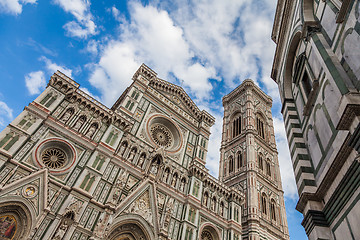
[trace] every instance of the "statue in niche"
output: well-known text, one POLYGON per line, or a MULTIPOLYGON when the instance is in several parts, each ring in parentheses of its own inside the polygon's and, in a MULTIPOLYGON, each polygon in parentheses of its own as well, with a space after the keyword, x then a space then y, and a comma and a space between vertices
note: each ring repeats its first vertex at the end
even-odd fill
POLYGON ((156 163, 152 163, 150 171, 153 175, 156 175, 158 170, 158 165, 156 163))
POLYGON ((215 207, 216 201, 214 198, 211 202, 211 210, 214 211, 215 211, 215 207))
POLYGON ((133 148, 130 153, 128 160, 131 161, 133 160, 136 153, 136 148, 133 148))
POLYGON ((208 198, 209 198, 207 193, 205 193, 204 196, 204 205, 207 206, 208 204, 208 198))
POLYGON ((137 165, 141 168, 142 168, 142 166, 145 160, 145 154, 141 154, 141 156, 140 157, 137 165))
POLYGON ((66 123, 72 115, 73 113, 73 109, 70 108, 66 110, 66 111, 60 120, 62 123, 66 123))
POLYGON ((89 129, 85 136, 89 138, 91 138, 95 132, 97 128, 97 125, 96 124, 92 124, 89 129))
POLYGON ((185 181, 183 178, 180 184, 179 190, 182 192, 184 191, 185 185, 185 181))
POLYGON ((152 161, 150 169, 150 173, 154 175, 157 175, 159 167, 160 167, 161 162, 162 158, 161 155, 156 155, 152 161))
POLYGON ((176 187, 177 179, 177 174, 174 174, 174 175, 171 182, 171 186, 175 188, 176 187))
POLYGON ((223 204, 222 206, 221 204, 220 211, 220 216, 223 216, 224 208, 223 204))
POLYGON ((121 145, 119 152, 121 156, 123 156, 126 150, 127 146, 127 142, 123 142, 121 145))
POLYGON ((78 131, 84 123, 86 118, 83 116, 81 116, 77 121, 74 127, 72 128, 76 131, 78 131))
POLYGON ((162 179, 164 183, 167 183, 167 181, 169 174, 169 169, 167 168, 164 173, 163 178, 164 179, 162 179))

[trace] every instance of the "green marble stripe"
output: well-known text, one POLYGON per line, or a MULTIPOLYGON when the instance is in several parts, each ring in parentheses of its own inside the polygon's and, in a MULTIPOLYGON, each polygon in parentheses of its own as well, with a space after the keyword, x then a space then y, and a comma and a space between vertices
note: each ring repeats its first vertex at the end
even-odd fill
POLYGON ((290 119, 296 119, 297 121, 298 117, 297 115, 288 115, 287 119, 285 121, 285 127, 288 127, 290 119))
POLYGON ((354 161, 336 189, 332 195, 332 196, 324 208, 324 213, 329 223, 331 224, 346 204, 349 200, 355 191, 359 188, 360 184, 360 163, 354 161))
POLYGON ((303 138, 303 134, 301 133, 295 133, 297 132, 293 133, 289 141, 289 146, 291 146, 294 139, 295 138, 303 138))
POLYGON ((296 175, 296 182, 298 182, 300 178, 303 173, 314 173, 314 171, 312 167, 301 166, 299 169, 299 170, 296 175))
POLYGON ((309 161, 310 159, 308 155, 306 154, 297 154, 297 156, 293 164, 294 172, 296 168, 298 164, 298 163, 300 160, 304 160, 309 161))
POLYGON ((315 44, 328 69, 336 84, 338 88, 343 95, 350 91, 342 80, 342 78, 331 58, 323 45, 317 34, 314 34, 312 37, 315 44))
POLYGON ((297 129, 296 128, 301 130, 301 125, 296 123, 292 123, 291 122, 290 127, 287 131, 287 134, 288 138, 289 138, 291 130, 293 129, 297 129))
POLYGON ((294 155, 295 151, 300 148, 306 149, 307 150, 305 143, 302 143, 298 142, 300 143, 295 143, 291 151, 291 155, 294 155))
POLYGON ((306 185, 307 186, 316 186, 316 184, 315 180, 304 179, 301 184, 298 190, 300 196, 303 191, 306 185))

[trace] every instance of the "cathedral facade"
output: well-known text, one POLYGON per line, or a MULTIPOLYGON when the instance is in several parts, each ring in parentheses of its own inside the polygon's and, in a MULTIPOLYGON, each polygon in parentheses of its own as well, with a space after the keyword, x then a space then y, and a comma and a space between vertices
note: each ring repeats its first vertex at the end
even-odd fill
POLYGON ((174 239, 191 240, 289 239, 271 113, 271 99, 260 90, 251 80, 247 80, 223 99, 225 111, 222 141, 220 153, 220 179, 212 177, 205 165, 211 126, 215 120, 208 112, 199 110, 182 88, 161 79, 147 65, 142 65, 133 76, 133 81, 112 107, 108 108, 79 89, 79 84, 58 71, 52 76, 46 89, 11 123, 0 134, 0 239, 61 239, 82 240, 88 239, 131 240, 174 239))
POLYGON ((359 219, 360 205, 360 95, 360 0, 297 0, 291 1, 279 0, 277 7, 272 37, 277 46, 273 64, 272 77, 278 84, 282 103, 282 111, 299 195, 299 199, 296 209, 302 213, 304 217, 302 222, 309 239, 360 239, 359 219))

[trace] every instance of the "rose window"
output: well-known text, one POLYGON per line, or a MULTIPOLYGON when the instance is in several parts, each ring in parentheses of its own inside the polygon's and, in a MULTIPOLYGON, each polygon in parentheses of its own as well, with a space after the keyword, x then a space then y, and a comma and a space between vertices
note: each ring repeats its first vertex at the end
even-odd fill
POLYGON ((180 129, 175 122, 168 118, 164 116, 155 115, 155 116, 150 117, 147 123, 146 129, 148 137, 152 144, 163 148, 169 152, 176 152, 180 150, 182 146, 182 142, 183 140, 182 135, 180 129))
POLYGON ((172 135, 170 131, 164 126, 162 126, 158 124, 155 125, 150 128, 151 136, 157 145, 162 146, 166 148, 172 145, 172 135))
POLYGON ((33 158, 35 165, 41 168, 48 168, 50 173, 59 175, 69 172, 74 165, 76 160, 76 152, 74 146, 64 139, 56 138, 50 138, 44 140, 37 145, 33 154, 33 158))
POLYGON ((52 169, 57 169, 62 167, 65 165, 67 157, 66 156, 65 152, 58 148, 51 148, 44 150, 41 156, 42 161, 44 164, 46 166, 52 169))

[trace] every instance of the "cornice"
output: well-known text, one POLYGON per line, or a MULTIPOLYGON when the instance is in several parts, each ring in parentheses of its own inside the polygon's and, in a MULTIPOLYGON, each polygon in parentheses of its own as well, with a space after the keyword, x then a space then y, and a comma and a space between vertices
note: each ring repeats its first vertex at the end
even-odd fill
POLYGON ((253 80, 249 79, 245 79, 240 85, 228 94, 224 96, 222 100, 223 104, 224 105, 231 102, 236 98, 243 92, 247 89, 254 89, 255 91, 259 96, 261 98, 268 104, 272 104, 272 98, 265 93, 255 84, 253 80))

